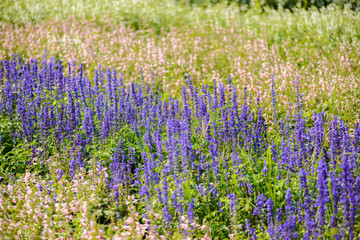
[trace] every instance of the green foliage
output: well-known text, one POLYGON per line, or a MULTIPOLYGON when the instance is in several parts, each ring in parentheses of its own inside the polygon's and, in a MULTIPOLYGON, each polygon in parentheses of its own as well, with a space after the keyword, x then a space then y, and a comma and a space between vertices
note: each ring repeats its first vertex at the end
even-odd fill
POLYGON ((322 7, 326 7, 331 4, 333 4, 344 7, 345 5, 349 5, 351 9, 355 10, 360 6, 360 2, 356 0, 178 0, 176 1, 188 5, 193 5, 205 7, 208 7, 214 4, 225 3, 229 4, 233 3, 237 4, 241 6, 255 6, 261 8, 265 7, 270 7, 276 9, 283 8, 292 10, 296 8, 303 8, 308 9, 312 7, 315 7, 319 9, 322 7))
POLYGON ((206 21, 222 25, 240 24, 250 29, 276 29, 278 34, 289 37, 302 33, 308 33, 313 36, 306 28, 322 27, 325 23, 329 29, 322 29, 326 35, 339 33, 333 29, 342 26, 341 35, 346 38, 351 31, 355 35, 360 31, 354 32, 344 27, 344 23, 349 24, 351 20, 358 22, 357 11, 348 11, 360 2, 356 0, 258 0, 251 2, 247 2, 233 0, 228 2, 219 0, 212 1, 194 0, 180 0, 176 1, 166 0, 127 1, 123 0, 119 1, 79 0, 55 1, 27 0, 15 1, 5 0, 0 5, 0 25, 7 23, 19 24, 38 23, 48 20, 54 20, 58 21, 70 18, 74 18, 94 21, 101 25, 108 21, 117 23, 124 22, 135 29, 154 28, 159 32, 174 26, 184 26, 199 25, 206 21), (320 11, 326 13, 319 16, 319 11, 315 9, 304 10, 298 7, 308 8, 312 5, 316 6, 320 11), (244 4, 251 4, 250 8, 244 12, 244 4), (284 12, 283 9, 291 9, 294 15, 284 12), (271 10, 275 8, 280 12, 271 10), (343 13, 340 9, 346 9, 343 13), (332 24, 328 24, 330 20, 332 24))

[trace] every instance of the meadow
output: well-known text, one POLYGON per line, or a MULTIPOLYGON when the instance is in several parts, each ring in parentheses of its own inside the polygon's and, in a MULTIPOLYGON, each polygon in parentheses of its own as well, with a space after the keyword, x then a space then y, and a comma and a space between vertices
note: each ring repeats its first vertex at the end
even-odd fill
POLYGON ((15 3, 6 1, 0 5, 0 192, 0 237, 6 239, 355 239, 360 238, 360 18, 355 2, 349 5, 307 6, 276 3, 276 10, 265 1, 239 5, 235 1, 215 3, 203 1, 105 1, 101 3, 92 0, 56 2, 52 1, 22 0, 15 3))

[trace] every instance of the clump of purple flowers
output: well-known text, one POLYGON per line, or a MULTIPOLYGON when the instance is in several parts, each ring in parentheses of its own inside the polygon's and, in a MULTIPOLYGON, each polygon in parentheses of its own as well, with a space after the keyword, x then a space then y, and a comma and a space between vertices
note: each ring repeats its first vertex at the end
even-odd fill
POLYGON ((237 234, 242 234, 257 240, 257 231, 264 231, 273 239, 289 239, 328 236, 330 230, 338 236, 356 239, 355 226, 359 216, 360 194, 359 159, 360 149, 360 124, 356 125, 352 134, 347 124, 338 117, 326 123, 324 113, 314 113, 312 126, 303 115, 302 102, 299 92, 296 112, 288 117, 285 123, 279 119, 274 79, 272 77, 273 121, 280 124, 275 137, 268 135, 268 126, 272 123, 265 120, 259 93, 256 103, 252 103, 245 87, 243 100, 238 99, 239 92, 233 84, 234 79, 229 78, 227 84, 214 82, 212 87, 195 85, 189 76, 183 88, 181 101, 171 96, 166 98, 154 85, 144 83, 144 78, 141 71, 141 84, 133 83, 126 85, 121 74, 109 69, 104 71, 99 68, 94 73, 94 80, 87 77, 82 67, 69 64, 66 76, 62 63, 54 60, 32 61, 25 63, 15 59, 1 62, 1 93, 0 117, 12 121, 17 129, 11 133, 14 141, 31 143, 49 152, 62 149, 68 160, 60 171, 59 180, 66 174, 73 179, 77 170, 86 172, 94 155, 103 150, 110 156, 99 160, 97 164, 108 167, 110 174, 107 187, 118 206, 120 192, 124 194, 135 195, 142 201, 138 210, 144 213, 151 209, 163 215, 162 227, 172 229, 182 216, 186 215, 191 223, 208 220, 210 216, 221 221, 212 223, 226 226, 237 234), (224 216, 231 216, 230 222, 224 216))

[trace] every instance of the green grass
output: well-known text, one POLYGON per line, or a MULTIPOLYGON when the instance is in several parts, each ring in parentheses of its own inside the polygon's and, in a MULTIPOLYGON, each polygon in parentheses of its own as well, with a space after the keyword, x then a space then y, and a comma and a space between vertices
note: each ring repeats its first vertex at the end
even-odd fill
POLYGON ((152 27, 160 31, 167 30, 171 27, 191 27, 191 25, 201 25, 204 21, 223 26, 229 26, 234 25, 260 33, 266 34, 269 42, 277 42, 283 40, 300 39, 305 42, 318 42, 321 47, 344 41, 351 43, 358 43, 360 36, 360 18, 357 11, 351 11, 347 5, 344 9, 335 5, 331 5, 327 8, 306 10, 294 8, 293 13, 287 10, 272 10, 268 8, 261 10, 254 3, 248 11, 243 11, 238 4, 222 2, 218 4, 202 6, 185 4, 177 1, 165 0, 148 0, 144 1, 128 0, 113 1, 81 0, 77 1, 73 0, 54 1, 46 0, 26 0, 14 1, 4 0, 0 5, 0 26, 9 23, 16 24, 39 23, 44 21, 53 20, 59 21, 73 17, 81 19, 94 21, 100 23, 105 20, 109 20, 115 23, 124 22, 137 29, 142 28, 152 27))

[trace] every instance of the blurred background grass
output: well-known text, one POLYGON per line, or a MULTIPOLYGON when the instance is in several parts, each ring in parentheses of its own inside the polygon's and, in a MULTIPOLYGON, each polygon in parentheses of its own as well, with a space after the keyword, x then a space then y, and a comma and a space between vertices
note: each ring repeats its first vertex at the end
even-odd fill
MULTIPOLYGON (((17 1, 5 0, 0 2, 0 26, 11 24, 17 26, 23 26, 27 24, 37 24, 48 21, 60 21, 72 18, 91 21, 100 26, 109 21, 115 24, 124 23, 136 30, 149 28, 154 29, 157 33, 169 31, 171 27, 189 29, 207 23, 214 26, 231 27, 235 24, 237 28, 249 30, 265 37, 267 42, 270 46, 275 42, 279 43, 283 40, 292 40, 297 39, 303 42, 305 47, 307 43, 316 43, 321 48, 333 48, 344 42, 348 44, 358 44, 360 37, 360 16, 357 11, 360 1, 356 0, 235 0, 228 1, 216 0, 147 0, 143 1, 135 0, 122 0, 118 1, 110 0, 99 1, 95 0, 64 0, 60 1, 42 0, 23 0, 17 1)), ((208 27, 207 31, 214 30, 208 27)))
POLYGON ((201 24, 205 21, 226 26, 230 22, 255 31, 265 27, 269 36, 274 34, 274 39, 291 38, 300 34, 307 34, 316 33, 320 41, 337 41, 343 38, 348 40, 359 39, 360 30, 359 17, 357 13, 360 1, 356 0, 234 0, 227 1, 217 0, 122 0, 118 1, 110 0, 64 0, 60 1, 42 0, 23 0, 17 1, 5 0, 0 3, 0 24, 3 25, 8 23, 17 24, 38 23, 49 20, 62 20, 70 18, 93 20, 100 24, 102 20, 109 19, 115 23, 124 22, 136 29, 150 27, 165 31, 172 27, 190 26, 194 24, 201 24))
POLYGON ((169 31, 171 27, 184 28, 189 29, 196 25, 201 25, 205 22, 214 25, 219 25, 223 27, 230 27, 235 24, 238 28, 250 30, 258 34, 265 34, 268 44, 281 41, 298 39, 305 42, 316 42, 321 47, 332 47, 344 41, 348 44, 359 43, 360 35, 360 16, 358 12, 360 5, 360 0, 231 0, 227 1, 219 0, 122 0, 118 1, 110 0, 64 0, 60 1, 44 0, 21 0, 17 1, 3 0, 0 4, 0 26, 10 24, 18 26, 29 24, 38 24, 45 21, 59 21, 71 18, 93 21, 100 26, 109 21, 116 24, 124 23, 136 30, 150 28, 155 29, 157 33, 169 31))

